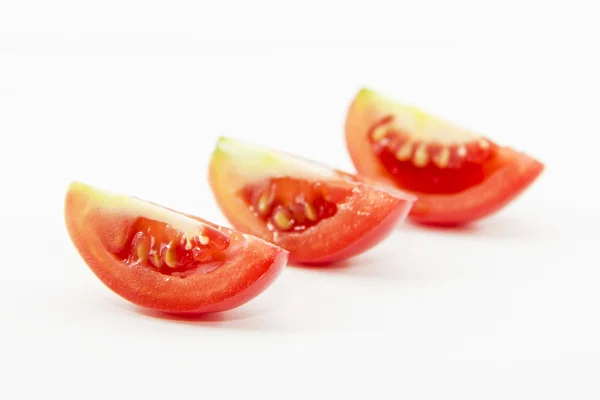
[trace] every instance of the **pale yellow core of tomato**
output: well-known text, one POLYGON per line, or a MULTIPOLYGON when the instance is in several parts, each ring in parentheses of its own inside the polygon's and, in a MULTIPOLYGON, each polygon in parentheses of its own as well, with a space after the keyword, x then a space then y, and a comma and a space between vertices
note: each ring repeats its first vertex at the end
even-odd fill
POLYGON ((244 176, 248 181, 257 180, 268 176, 272 178, 279 177, 288 177, 302 179, 328 179, 336 176, 334 172, 329 168, 307 160, 286 153, 278 152, 262 146, 230 138, 220 137, 216 145, 213 155, 213 159, 229 162, 239 176, 244 176))
MULTIPOLYGON (((130 215, 134 217, 141 215, 149 219, 161 222, 168 224, 175 229, 191 237, 200 234, 204 228, 204 224, 186 216, 133 197, 104 190, 79 182, 72 182, 68 190, 79 192, 93 199, 93 202, 88 203, 88 208, 101 205, 105 215, 109 215, 113 213, 116 215, 130 215)), ((85 214, 88 210, 82 210, 85 214)))
POLYGON ((363 89, 357 96, 358 100, 369 106, 379 108, 382 116, 392 115, 394 117, 386 127, 388 130, 392 130, 409 137, 411 142, 425 142, 430 143, 435 142, 443 145, 447 145, 467 143, 477 141, 481 136, 475 132, 433 115, 415 106, 399 102, 369 89, 363 89))

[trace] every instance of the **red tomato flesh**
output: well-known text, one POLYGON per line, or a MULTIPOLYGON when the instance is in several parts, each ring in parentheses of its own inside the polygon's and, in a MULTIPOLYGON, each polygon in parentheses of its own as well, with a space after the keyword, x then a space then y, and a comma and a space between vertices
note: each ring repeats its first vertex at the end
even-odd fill
POLYGON ((183 277, 198 273, 207 273, 219 267, 226 259, 225 250, 229 247, 230 241, 229 236, 210 226, 204 226, 199 234, 188 238, 181 232, 174 229, 169 225, 162 222, 140 217, 133 223, 123 249, 119 254, 119 258, 129 264, 142 262, 164 275, 183 277))
POLYGON ((319 182, 313 183, 303 180, 286 177, 270 178, 265 181, 245 186, 240 193, 257 216, 267 223, 271 230, 301 232, 327 218, 333 217, 337 211, 337 203, 343 201, 349 194, 347 190, 338 190, 337 193, 319 182))
POLYGON ((389 116, 374 125, 368 135, 369 143, 373 151, 379 158, 385 169, 391 176, 398 186, 412 191, 424 193, 450 194, 457 193, 482 182, 495 170, 493 161, 497 154, 498 146, 486 140, 479 143, 475 141, 462 144, 450 144, 446 146, 435 142, 428 143, 424 142, 411 144, 410 137, 393 128, 392 123, 393 117, 389 116), (420 161, 425 165, 419 165, 417 161, 417 152, 422 152, 422 156, 430 158, 431 162, 420 161), (389 127, 382 136, 381 130, 389 127))
POLYGON ((288 252, 260 239, 216 225, 197 217, 183 214, 139 199, 108 193, 81 183, 72 183, 68 190, 65 203, 65 220, 68 232, 77 250, 93 272, 104 284, 120 296, 140 306, 171 313, 198 313, 222 311, 237 307, 252 299, 266 289, 275 279, 287 261, 288 252))
POLYGON ((532 183, 543 170, 543 165, 536 160, 522 153, 498 145, 487 138, 423 112, 413 107, 397 103, 370 90, 364 89, 355 98, 349 110, 346 122, 346 143, 352 159, 359 173, 367 177, 386 183, 416 196, 417 200, 408 217, 415 222, 444 225, 461 225, 491 215, 512 201, 532 183))
POLYGON ((211 160, 209 181, 216 199, 224 214, 236 229, 260 237, 290 251, 290 261, 306 264, 327 264, 357 255, 371 248, 388 236, 396 225, 404 220, 414 201, 413 197, 367 184, 355 176, 324 167, 315 163, 258 146, 246 144, 232 139, 221 138, 211 160))

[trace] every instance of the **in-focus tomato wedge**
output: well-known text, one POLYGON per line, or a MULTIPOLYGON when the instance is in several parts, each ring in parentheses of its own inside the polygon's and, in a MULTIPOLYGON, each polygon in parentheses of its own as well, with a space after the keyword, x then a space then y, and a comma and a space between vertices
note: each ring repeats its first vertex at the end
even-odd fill
POLYGON ((345 129, 346 144, 358 173, 416 195, 417 200, 409 215, 410 219, 419 223, 443 225, 461 225, 488 216, 502 208, 524 191, 540 175, 544 168, 543 164, 530 156, 507 147, 500 146, 487 138, 426 113, 414 107, 401 104, 368 89, 363 89, 357 94, 348 111, 345 129))
POLYGON ((290 252, 290 261, 307 264, 320 264, 329 263, 354 256, 374 246, 386 237, 398 223, 404 220, 414 201, 413 196, 397 193, 394 189, 386 190, 365 183, 355 176, 291 155, 278 152, 264 147, 227 138, 220 138, 213 153, 210 165, 209 181, 219 206, 232 225, 239 230, 262 238, 284 248, 290 252))
POLYGON ((229 310, 245 303, 264 291, 274 280, 288 260, 288 251, 255 237, 213 224, 198 217, 187 215, 135 198, 107 192, 75 181, 69 187, 65 202, 65 220, 68 232, 77 250, 95 275, 109 288, 122 297, 139 306, 171 313, 203 313, 229 310))

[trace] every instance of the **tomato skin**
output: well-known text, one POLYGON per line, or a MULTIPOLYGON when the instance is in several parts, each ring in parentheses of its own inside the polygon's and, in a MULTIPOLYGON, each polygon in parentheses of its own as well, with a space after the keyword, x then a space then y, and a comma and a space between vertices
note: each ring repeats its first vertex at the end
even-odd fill
POLYGON ((358 255, 368 250, 376 245, 390 235, 400 222, 404 220, 408 214, 410 206, 404 203, 392 207, 387 216, 382 219, 378 224, 369 231, 365 232, 360 238, 337 251, 321 257, 311 257, 309 254, 299 258, 300 262, 307 264, 317 265, 328 264, 347 259, 358 255))
POLYGON ((461 225, 475 221, 491 215, 500 210, 513 201, 529 187, 543 171, 544 167, 540 162, 526 155, 504 147, 501 152, 506 157, 515 159, 488 177, 484 184, 475 186, 462 192, 450 196, 444 195, 420 195, 412 211, 410 217, 413 221, 424 224, 446 226, 454 226, 461 225))
POLYGON ((348 111, 345 128, 346 145, 352 160, 358 172, 362 175, 415 195, 417 199, 408 217, 413 222, 424 224, 447 226, 454 226, 467 224, 494 214, 513 201, 529 187, 544 170, 544 165, 532 157, 507 147, 499 147, 493 171, 480 183, 457 193, 449 194, 436 194, 413 192, 399 186, 393 179, 374 152, 367 136, 367 132, 376 122, 387 116, 394 114, 395 105, 392 100, 385 98, 370 90, 364 89, 357 94, 348 111))
MULTIPOLYGON (((138 264, 127 264, 115 257, 114 252, 124 245, 127 231, 135 219, 135 210, 122 210, 106 207, 101 195, 89 186, 78 183, 72 183, 67 193, 64 210, 66 227, 70 237, 78 252, 94 274, 111 290, 125 299, 139 306, 169 313, 202 313, 224 311, 240 306, 264 291, 277 277, 287 262, 289 252, 251 236, 240 242, 239 247, 229 253, 230 258, 217 269, 207 274, 201 274, 180 278, 164 275, 146 266, 138 264)), ((202 218, 186 215, 188 217, 204 223, 202 218)), ((233 232, 225 228, 220 228, 225 232, 233 232)), ((160 207, 165 210, 175 211, 160 207)), ((218 225, 208 224, 214 227, 218 225)))
POLYGON ((241 173, 244 169, 238 167, 236 157, 217 151, 213 155, 209 168, 209 182, 218 205, 231 224, 240 231, 247 232, 284 248, 290 252, 290 262, 301 264, 322 265, 331 263, 355 256, 373 247, 387 237, 399 223, 405 219, 414 201, 413 196, 399 195, 392 190, 388 191, 360 182, 357 178, 351 179, 331 170, 336 177, 324 178, 323 182, 336 188, 349 190, 350 196, 337 211, 333 217, 327 218, 301 232, 275 232, 269 229, 264 221, 251 211, 248 205, 238 193, 238 189, 255 179, 267 179, 278 174, 277 166, 261 169, 261 176, 246 177, 241 173))

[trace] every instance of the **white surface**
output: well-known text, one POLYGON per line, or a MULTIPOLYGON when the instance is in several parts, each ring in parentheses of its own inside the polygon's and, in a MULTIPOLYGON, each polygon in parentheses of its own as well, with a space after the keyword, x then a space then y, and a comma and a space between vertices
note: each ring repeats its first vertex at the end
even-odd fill
POLYGON ((311 398, 343 396, 446 399, 599 398, 600 346, 597 179, 599 82, 598 31, 590 2, 569 2, 568 10, 531 0, 494 8, 479 2, 364 3, 358 6, 332 4, 286 6, 283 2, 232 4, 217 2, 159 5, 147 2, 38 2, 13 2, 0 4, 0 117, 2 189, 0 219, 4 271, 0 280, 0 398, 113 398, 124 392, 134 398, 218 397, 311 398), (482 132, 500 142, 526 150, 546 163, 546 172, 525 195, 502 212, 466 231, 440 231, 406 225, 380 246, 338 268, 323 271, 288 267, 277 282, 257 299, 231 312, 192 321, 159 319, 139 310, 106 289, 89 271, 68 240, 62 221, 62 201, 68 183, 74 179, 145 198, 225 224, 206 184, 206 165, 217 135, 224 134, 270 145, 352 171, 342 132, 346 108, 356 90, 366 84, 482 132))

